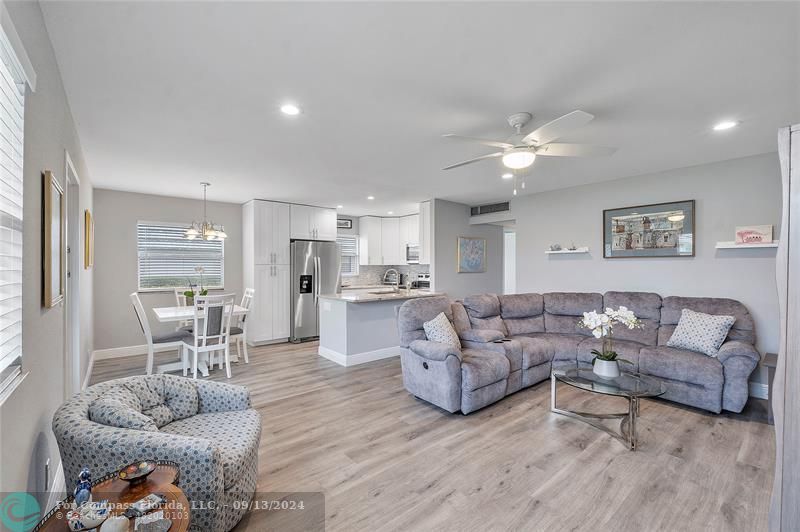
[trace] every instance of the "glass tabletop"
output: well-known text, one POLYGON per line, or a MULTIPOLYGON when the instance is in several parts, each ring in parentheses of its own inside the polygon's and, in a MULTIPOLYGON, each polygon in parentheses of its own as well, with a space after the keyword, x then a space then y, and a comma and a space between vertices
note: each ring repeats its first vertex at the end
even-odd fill
POLYGON ((651 377, 635 373, 623 371, 619 377, 613 378, 600 377, 593 372, 591 368, 577 368, 573 363, 563 366, 553 366, 553 376, 559 381, 581 389, 603 394, 626 397, 656 397, 665 393, 667 387, 660 381, 651 377))

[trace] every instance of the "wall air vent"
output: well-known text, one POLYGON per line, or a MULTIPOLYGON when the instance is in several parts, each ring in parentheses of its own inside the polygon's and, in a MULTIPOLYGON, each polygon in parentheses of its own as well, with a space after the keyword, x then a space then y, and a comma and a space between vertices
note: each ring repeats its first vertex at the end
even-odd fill
POLYGON ((501 203, 491 204, 487 205, 475 206, 471 207, 471 215, 473 216, 492 213, 505 212, 510 210, 509 202, 503 202, 501 203))

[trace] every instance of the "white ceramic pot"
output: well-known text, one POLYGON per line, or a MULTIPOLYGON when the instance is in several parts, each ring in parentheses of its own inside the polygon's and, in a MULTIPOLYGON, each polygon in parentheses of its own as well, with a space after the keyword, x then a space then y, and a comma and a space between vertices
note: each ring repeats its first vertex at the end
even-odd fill
POLYGON ((594 362, 593 368, 593 372, 597 375, 604 378, 615 378, 620 376, 619 364, 618 361, 608 361, 597 358, 594 362))

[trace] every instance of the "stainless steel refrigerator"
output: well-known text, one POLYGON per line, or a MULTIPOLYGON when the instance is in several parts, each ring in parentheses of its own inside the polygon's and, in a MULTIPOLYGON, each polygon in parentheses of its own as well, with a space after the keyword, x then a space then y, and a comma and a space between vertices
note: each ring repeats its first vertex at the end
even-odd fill
POLYGON ((291 310, 292 316, 290 341, 296 342, 319 337, 319 295, 340 293, 340 280, 341 272, 338 245, 334 242, 296 240, 291 242, 291 287, 292 300, 291 310))

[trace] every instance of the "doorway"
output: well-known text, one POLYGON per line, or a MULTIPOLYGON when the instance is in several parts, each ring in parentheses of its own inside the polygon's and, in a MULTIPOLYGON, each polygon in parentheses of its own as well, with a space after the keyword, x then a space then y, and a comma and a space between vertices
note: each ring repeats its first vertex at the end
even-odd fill
POLYGON ((506 229, 504 232, 504 247, 503 245, 504 254, 503 291, 504 294, 516 294, 516 235, 515 231, 506 229))
POLYGON ((81 375, 80 330, 80 281, 82 250, 80 196, 80 180, 68 152, 65 151, 65 177, 66 247, 67 253, 65 297, 64 350, 64 385, 65 399, 82 389, 81 375))

